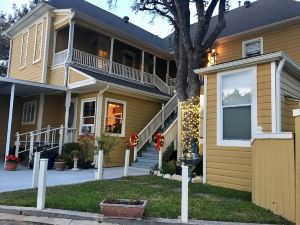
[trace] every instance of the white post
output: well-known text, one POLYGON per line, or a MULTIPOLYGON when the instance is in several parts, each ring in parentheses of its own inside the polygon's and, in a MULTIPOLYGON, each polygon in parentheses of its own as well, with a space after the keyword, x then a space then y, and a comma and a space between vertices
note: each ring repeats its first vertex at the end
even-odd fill
POLYGON ((163 130, 165 123, 164 125, 165 121, 165 111, 164 113, 165 107, 163 103, 162 106, 162 123, 161 127, 163 130))
POLYGON ((30 146, 29 157, 29 161, 32 161, 33 154, 34 142, 34 133, 32 132, 30 132, 30 146))
POLYGON ((46 145, 49 145, 50 141, 50 129, 51 129, 50 125, 47 126, 46 135, 46 145))
POLYGON ((167 63, 167 67, 166 76, 166 83, 169 87, 170 86, 168 81, 169 77, 169 70, 170 66, 170 62, 168 59, 167 63))
POLYGON ((114 38, 111 38, 111 42, 110 53, 110 57, 109 70, 109 74, 113 73, 112 72, 112 68, 113 58, 114 44, 114 38))
MULTIPOLYGON (((9 114, 8 121, 7 132, 6 141, 6 145, 5 156, 8 156, 9 155, 10 145, 11 135, 12 121, 14 105, 15 89, 15 84, 12 84, 11 88, 10 101, 9 114)), ((4 169, 6 166, 6 162, 4 165, 4 169)), ((6 157, 5 158, 5 163, 6 161, 6 157)))
POLYGON ((38 185, 38 179, 40 164, 39 166, 40 160, 40 152, 35 152, 34 157, 33 171, 32 180, 32 188, 36 188, 38 185))
POLYGON ((46 184, 47 179, 47 175, 48 159, 41 159, 40 162, 39 176, 38 181, 38 185, 37 202, 37 209, 41 210, 44 209, 45 205, 46 184))
POLYGON ((177 139, 177 161, 179 161, 181 156, 181 137, 182 139, 181 132, 181 127, 182 125, 181 120, 182 122, 181 117, 181 107, 179 99, 178 101, 178 123, 177 121, 178 126, 177 139))
POLYGON ((73 94, 69 91, 67 92, 66 93, 65 108, 65 129, 66 127, 65 132, 65 143, 68 143, 68 132, 67 134, 68 130, 69 126, 68 127, 69 119, 69 112, 71 101, 71 94, 73 94))
POLYGON ((182 190, 181 207, 181 221, 185 223, 189 222, 188 221, 188 180, 189 182, 188 173, 188 166, 183 166, 182 164, 182 190))
POLYGON ((127 175, 128 177, 128 169, 129 165, 130 153, 130 149, 126 149, 125 158, 124 173, 125 178, 127 175))
POLYGON ((60 157, 62 154, 63 141, 64 131, 64 127, 62 124, 59 130, 59 148, 58 153, 60 157))
POLYGON ((142 59, 141 74, 141 82, 144 83, 144 60, 145 62, 144 58, 145 59, 144 55, 145 57, 145 52, 146 51, 142 50, 142 59))
POLYGON ((156 75, 156 56, 153 56, 153 74, 156 75))
MULTIPOLYGON (((37 130, 41 130, 42 128, 43 113, 44 107, 45 96, 44 94, 40 94, 39 103, 38 111, 37 126, 37 130)), ((37 142, 39 142, 39 144, 41 139, 41 135, 40 133, 37 137, 37 142)))
POLYGON ((137 160, 137 146, 135 146, 134 149, 134 162, 138 161, 137 160))
POLYGON ((20 145, 20 135, 18 131, 16 134, 16 138, 15 145, 16 147, 15 152, 15 156, 18 157, 20 145))
POLYGON ((103 150, 101 150, 103 149, 99 150, 98 155, 98 167, 95 179, 98 180, 104 179, 103 178, 103 150))
POLYGON ((162 157, 163 153, 162 155, 162 149, 160 149, 159 152, 159 170, 163 169, 162 168, 162 157))

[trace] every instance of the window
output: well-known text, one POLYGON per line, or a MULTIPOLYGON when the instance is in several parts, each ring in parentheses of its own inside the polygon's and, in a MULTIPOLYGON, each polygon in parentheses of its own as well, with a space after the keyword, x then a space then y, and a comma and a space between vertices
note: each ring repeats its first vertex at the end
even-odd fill
POLYGON ((218 113, 217 117, 218 123, 218 145, 231 146, 249 146, 253 131, 256 130, 256 114, 257 116, 256 107, 256 80, 255 82, 256 73, 254 68, 246 69, 222 73, 218 74, 218 113))
POLYGON ((34 52, 33 64, 34 63, 35 63, 41 60, 41 56, 42 42, 43 25, 43 22, 42 22, 36 25, 35 39, 34 52))
POLYGON ((81 105, 81 109, 80 128, 80 134, 84 134, 88 133, 90 134, 94 134, 95 130, 95 123, 96 105, 96 98, 91 98, 93 99, 86 99, 82 100, 81 105))
POLYGON ((35 123, 36 111, 36 107, 37 103, 36 101, 32 101, 30 102, 25 102, 23 106, 22 120, 22 124, 33 124, 35 123))
POLYGON ((112 135, 117 136, 125 136, 125 127, 126 107, 126 102, 118 100, 108 99, 106 99, 106 105, 105 124, 105 132, 112 135))
POLYGON ((28 37, 29 33, 28 31, 24 33, 23 32, 22 39, 21 53, 20 56, 20 69, 24 68, 26 65, 27 50, 28 42, 28 37))
POLYGON ((243 56, 244 58, 249 57, 256 56, 262 54, 263 54, 263 38, 259 38, 255 39, 243 42, 243 56))

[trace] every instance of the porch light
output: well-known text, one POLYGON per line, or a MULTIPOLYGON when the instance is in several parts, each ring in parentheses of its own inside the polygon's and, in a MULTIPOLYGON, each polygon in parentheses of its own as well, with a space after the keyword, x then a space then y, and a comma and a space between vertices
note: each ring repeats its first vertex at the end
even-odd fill
POLYGON ((215 49, 210 49, 212 50, 208 52, 208 66, 211 66, 216 64, 217 56, 218 55, 215 49))

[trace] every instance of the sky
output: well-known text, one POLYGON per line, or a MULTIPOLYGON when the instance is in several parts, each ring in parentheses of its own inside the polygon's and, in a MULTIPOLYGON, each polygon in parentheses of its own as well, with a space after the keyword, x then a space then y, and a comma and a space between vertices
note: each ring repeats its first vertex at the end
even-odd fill
MULTIPOLYGON (((140 12, 137 14, 131 10, 130 6, 133 1, 131 0, 118 0, 117 7, 110 10, 107 4, 107 0, 87 0, 87 1, 104 9, 113 13, 122 18, 125 16, 129 16, 130 20, 129 21, 134 24, 139 26, 148 31, 163 38, 172 32, 172 26, 169 25, 168 21, 158 18, 155 19, 154 23, 149 23, 151 16, 144 12, 140 12)), ((1 0, 1 4, 0 11, 3 11, 7 13, 12 13, 12 4, 15 3, 18 5, 28 3, 28 0, 1 0)), ((231 9, 238 7, 238 0, 230 0, 231 9)), ((195 11, 191 9, 192 15, 191 21, 192 23, 196 22, 195 11)), ((244 2, 244 0, 241 1, 244 2)))

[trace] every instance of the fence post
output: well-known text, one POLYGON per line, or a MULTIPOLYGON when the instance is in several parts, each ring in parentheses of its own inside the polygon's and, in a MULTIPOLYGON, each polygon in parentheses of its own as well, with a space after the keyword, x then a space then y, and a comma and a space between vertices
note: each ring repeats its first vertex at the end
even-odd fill
POLYGON ((62 154, 63 140, 64 131, 64 127, 62 124, 59 130, 59 148, 58 153, 60 157, 62 154))
POLYGON ((162 123, 161 128, 163 129, 165 125, 164 122, 165 124, 165 117, 164 119, 165 115, 165 111, 164 113, 165 107, 163 103, 162 105, 162 123))
POLYGON ((296 183, 296 197, 295 195, 296 203, 296 210, 295 208, 296 216, 296 225, 300 225, 300 182, 300 109, 295 109, 297 110, 293 110, 293 115, 295 118, 295 154, 296 160, 295 158, 296 171, 295 175, 296 183))
POLYGON ((18 131, 16 134, 15 148, 16 146, 15 152, 15 156, 18 157, 20 145, 20 135, 18 131))
POLYGON ((46 145, 49 145, 50 141, 50 128, 51 130, 50 125, 47 126, 46 135, 46 145))
POLYGON ((125 177, 128 176, 128 171, 129 163, 130 153, 130 149, 126 149, 125 156, 125 160, 124 171, 124 175, 125 177))
POLYGON ((32 132, 30 132, 30 144, 29 157, 29 161, 32 161, 33 154, 34 142, 34 133, 32 132))
POLYGON ((188 221, 188 178, 188 166, 186 166, 182 165, 182 190, 181 207, 181 221, 187 223, 188 221))
POLYGON ((38 185, 37 202, 37 209, 42 210, 40 209, 44 209, 45 205, 46 184, 47 179, 47 175, 48 159, 41 159, 40 161, 40 165, 38 181, 38 185))
POLYGON ((96 175, 95 179, 98 180, 104 179, 103 178, 103 151, 101 148, 98 152, 98 166, 96 175))
POLYGON ((40 158, 40 152, 35 152, 33 168, 32 183, 32 188, 36 188, 38 185, 38 179, 40 164, 39 166, 40 158))
POLYGON ((137 146, 134 146, 134 162, 138 161, 137 160, 137 146))
POLYGON ((160 149, 159 152, 159 170, 163 169, 162 168, 162 149, 160 149))

